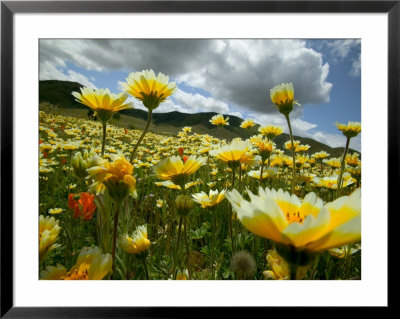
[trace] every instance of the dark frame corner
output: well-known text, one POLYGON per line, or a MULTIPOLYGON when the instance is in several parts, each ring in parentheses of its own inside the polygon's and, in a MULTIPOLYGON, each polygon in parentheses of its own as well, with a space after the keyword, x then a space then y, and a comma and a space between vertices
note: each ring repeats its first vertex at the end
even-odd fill
MULTIPOLYGON (((13 198, 13 111, 13 18, 15 13, 85 13, 158 12, 162 13, 171 12, 185 13, 196 12, 212 13, 217 12, 277 12, 292 13, 296 12, 331 13, 388 13, 388 130, 388 162, 390 174, 388 174, 388 203, 396 212, 398 208, 394 206, 395 187, 399 179, 399 159, 400 139, 398 122, 400 115, 400 0, 392 1, 368 0, 344 1, 264 1, 257 1, 78 1, 1 1, 1 8, 1 176, 1 212, 0 216, 1 230, 1 250, 0 278, 1 290, 0 317, 13 318, 93 318, 125 318, 140 317, 163 318, 189 317, 193 316, 193 309, 187 308, 36 308, 13 307, 13 252, 12 237, 13 221, 12 217, 13 205, 11 198, 13 198)), ((212 313, 216 315, 225 315, 228 309, 220 308, 212 309, 196 309, 196 315, 212 313)), ((235 309, 235 313, 246 315, 248 308, 235 309)), ((298 314, 305 308, 290 308, 298 314)), ((387 304, 390 305, 390 297, 387 304)))

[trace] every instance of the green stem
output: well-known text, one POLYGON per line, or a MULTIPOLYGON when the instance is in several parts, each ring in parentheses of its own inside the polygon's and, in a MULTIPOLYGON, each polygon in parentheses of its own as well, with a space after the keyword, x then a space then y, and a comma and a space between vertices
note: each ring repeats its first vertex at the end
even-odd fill
MULTIPOLYGON (((235 250, 234 247, 233 227, 232 222, 232 207, 230 204, 229 215, 229 227, 231 242, 232 250, 232 254, 233 254, 235 250)), ((235 168, 233 165, 232 170, 232 189, 231 187, 232 191, 234 187, 235 175, 235 168)))
POLYGON ((290 272, 290 280, 296 280, 297 274, 297 270, 298 266, 294 264, 289 264, 290 272))
POLYGON ((216 223, 215 212, 213 209, 212 212, 213 221, 212 228, 212 246, 211 259, 212 277, 213 281, 215 278, 215 274, 214 276, 215 271, 214 266, 214 259, 215 241, 216 223))
POLYGON ((178 229, 178 235, 176 247, 173 262, 173 268, 172 266, 173 273, 173 277, 175 280, 176 276, 176 267, 178 256, 181 233, 181 229, 183 220, 183 218, 181 215, 180 217, 178 229))
POLYGON ((347 244, 345 250, 346 248, 345 270, 345 278, 348 279, 349 279, 350 274, 351 262, 352 257, 351 252, 352 244, 347 244))
POLYGON ((107 122, 104 121, 102 124, 103 124, 103 134, 102 145, 102 149, 101 153, 103 157, 105 149, 106 137, 106 130, 107 122))
POLYGON ((187 254, 187 267, 189 276, 189 280, 191 280, 191 274, 190 257, 190 251, 188 242, 187 229, 187 217, 185 217, 184 220, 184 232, 185 242, 187 254))
POLYGON ((115 205, 114 220, 113 236, 112 253, 112 262, 113 262, 112 267, 113 275, 112 273, 111 279, 113 278, 115 271, 115 262, 116 244, 117 235, 118 225, 118 220, 119 216, 120 206, 121 203, 117 201, 116 203, 115 201, 116 207, 115 205))
POLYGON ((145 255, 143 256, 141 256, 142 261, 145 271, 146 275, 146 279, 149 280, 148 267, 147 269, 146 259, 145 255))
POLYGON ((262 178, 264 165, 264 161, 262 160, 261 168, 260 172, 260 176, 259 183, 260 185, 258 186, 262 187, 262 178))
POLYGON ((130 163, 132 163, 137 150, 140 144, 148 130, 151 123, 152 114, 152 110, 151 109, 148 111, 148 115, 147 122, 145 128, 142 133, 133 150, 130 159, 130 163))
POLYGON ((289 117, 289 114, 285 115, 287 121, 290 134, 291 144, 291 149, 293 162, 292 173, 292 194, 294 193, 295 185, 296 172, 295 169, 296 168, 295 163, 295 150, 293 138, 292 130, 289 117))
POLYGON ((347 139, 346 144, 342 159, 341 164, 341 168, 340 173, 337 184, 338 186, 337 185, 336 199, 339 195, 339 193, 342 186, 342 179, 344 171, 345 165, 345 161, 349 146, 350 140, 350 139, 348 136, 347 139))

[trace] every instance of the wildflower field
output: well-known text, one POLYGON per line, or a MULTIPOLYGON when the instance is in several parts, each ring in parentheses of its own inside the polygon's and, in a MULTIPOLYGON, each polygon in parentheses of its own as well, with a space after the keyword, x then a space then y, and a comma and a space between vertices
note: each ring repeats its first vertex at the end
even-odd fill
MULTIPOLYGON (((290 137, 282 149, 277 149, 274 138, 284 132, 284 128, 272 125, 261 126, 257 134, 246 140, 238 138, 229 141, 195 133, 186 125, 175 137, 151 133, 152 112, 176 91, 176 84, 164 75, 145 70, 129 74, 123 86, 124 93, 113 94, 107 89, 82 88, 80 92, 72 92, 75 99, 93 111, 95 118, 65 116, 39 111, 39 278, 43 280, 72 280, 76 279, 113 280, 175 280, 283 279, 328 280, 361 279, 361 162, 359 154, 349 152, 350 140, 361 132, 361 123, 335 124, 347 139, 343 154, 338 159, 323 151, 317 152, 293 139, 289 113, 299 104, 295 99, 295 91, 292 83, 283 83, 266 89, 266 105, 272 103, 286 120, 290 137), (149 110, 145 130, 138 130, 112 125, 110 121, 119 111, 135 106, 126 100, 131 95, 149 110)), ((221 128, 229 124, 229 118, 220 114, 210 118, 210 123, 221 128)), ((254 119, 243 120, 241 128, 247 130, 255 125, 254 119)))

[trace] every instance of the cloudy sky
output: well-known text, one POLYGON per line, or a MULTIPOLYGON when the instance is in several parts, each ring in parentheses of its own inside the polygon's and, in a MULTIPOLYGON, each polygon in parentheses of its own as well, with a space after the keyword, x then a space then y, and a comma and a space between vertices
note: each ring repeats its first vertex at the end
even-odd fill
MULTIPOLYGON (((295 90, 295 98, 301 105, 291 113, 294 134, 315 139, 333 147, 344 146, 345 140, 335 126, 335 122, 361 121, 361 63, 360 59, 361 41, 357 39, 312 40, 302 39, 244 39, 176 40, 169 39, 133 40, 114 40, 42 39, 39 44, 40 56, 40 81, 53 79, 79 82, 86 86, 97 88, 109 88, 114 94, 121 91, 120 83, 125 81, 130 72, 149 69, 166 74, 177 83, 178 89, 168 101, 160 105, 156 112, 164 112, 177 111, 190 113, 205 112, 215 112, 253 119, 260 124, 280 124, 287 130, 285 119, 272 105, 269 96, 269 91, 273 86, 286 82, 292 82, 295 90)), ((361 151, 361 136, 353 139, 350 146, 361 151)), ((134 103, 136 108, 144 108, 136 99, 134 103)))

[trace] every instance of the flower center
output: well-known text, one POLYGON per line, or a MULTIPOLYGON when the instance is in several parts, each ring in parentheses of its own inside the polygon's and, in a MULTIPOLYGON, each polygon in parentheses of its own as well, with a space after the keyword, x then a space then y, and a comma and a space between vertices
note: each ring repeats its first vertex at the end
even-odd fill
POLYGON ((303 223, 304 219, 305 216, 298 211, 296 212, 287 212, 285 216, 288 222, 291 223, 295 222, 302 223, 303 223))
POLYGON ((83 272, 78 272, 78 270, 75 270, 71 273, 69 273, 65 276, 61 277, 61 280, 88 280, 88 275, 87 270, 81 271, 83 272))

